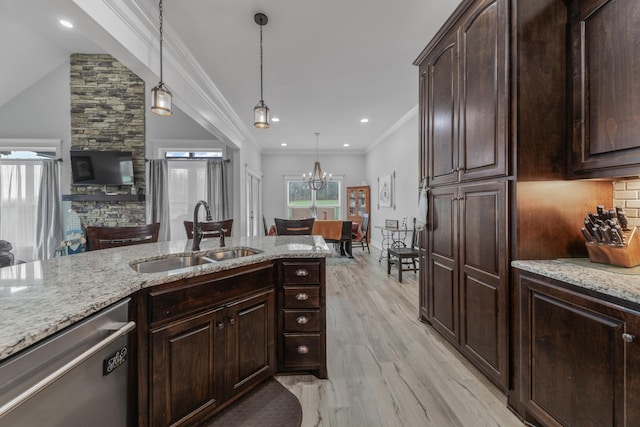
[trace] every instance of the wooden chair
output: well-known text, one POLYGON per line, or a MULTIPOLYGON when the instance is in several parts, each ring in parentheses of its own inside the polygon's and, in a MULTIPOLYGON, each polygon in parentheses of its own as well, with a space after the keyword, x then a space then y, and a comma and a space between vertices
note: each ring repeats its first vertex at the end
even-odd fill
POLYGON ((416 231, 416 220, 414 217, 413 222, 413 229, 411 243, 410 247, 391 247, 387 249, 387 273, 391 275, 391 265, 394 264, 398 266, 398 276, 399 282, 402 282, 402 271, 418 271, 418 267, 415 260, 419 260, 419 252, 417 248, 417 239, 418 235, 416 231))
POLYGON ((160 223, 154 223, 141 226, 121 227, 110 227, 90 226, 86 228, 86 234, 89 245, 89 250, 97 250, 123 246, 157 242, 160 225, 160 223))
POLYGON ((362 215, 362 222, 360 226, 361 230, 362 230, 363 234, 359 239, 355 233, 352 234, 352 247, 362 247, 364 252, 365 246, 370 255, 370 251, 368 243, 369 221, 369 214, 366 213, 362 215))
MULTIPOLYGON (((230 236, 231 234, 233 219, 228 219, 220 221, 200 222, 205 237, 220 237, 220 229, 226 229, 225 236, 230 236)), ((184 221, 184 225, 188 239, 193 239, 193 221, 184 221)))
POLYGON ((286 219, 274 218, 276 229, 278 235, 312 235, 313 226, 315 219, 313 218, 298 219, 292 220, 286 219))

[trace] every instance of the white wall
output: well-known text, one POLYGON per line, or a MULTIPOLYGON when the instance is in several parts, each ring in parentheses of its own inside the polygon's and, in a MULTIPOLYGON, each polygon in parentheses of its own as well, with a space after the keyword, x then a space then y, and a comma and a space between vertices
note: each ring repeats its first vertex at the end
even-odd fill
POLYGON ((68 61, 36 82, 5 104, 0 107, 0 138, 31 139, 57 139, 62 141, 61 152, 63 160, 61 167, 61 187, 64 193, 70 184, 70 162, 69 155, 71 136, 70 109, 70 87, 69 82, 70 66, 68 61))
MULTIPOLYGON (((316 157, 315 153, 303 154, 287 154, 284 149, 282 153, 266 153, 262 154, 263 180, 263 212, 268 224, 273 224, 273 217, 283 217, 286 212, 286 206, 284 180, 284 175, 296 175, 300 176, 304 173, 309 173, 313 168, 316 157)), ((360 185, 365 178, 365 157, 361 154, 350 154, 346 150, 344 154, 319 154, 318 158, 324 171, 328 174, 339 175, 344 175, 344 186, 351 186, 360 185)), ((346 215, 346 205, 343 209, 343 215, 346 215)))
POLYGON ((366 180, 370 183, 372 196, 370 236, 372 245, 380 248, 381 236, 380 230, 376 229, 375 225, 384 225, 385 219, 394 219, 400 221, 407 216, 407 225, 411 228, 412 220, 416 215, 417 210, 419 190, 418 165, 418 123, 417 114, 414 114, 403 124, 368 151, 366 157, 366 180), (395 208, 378 207, 378 178, 395 172, 395 208))

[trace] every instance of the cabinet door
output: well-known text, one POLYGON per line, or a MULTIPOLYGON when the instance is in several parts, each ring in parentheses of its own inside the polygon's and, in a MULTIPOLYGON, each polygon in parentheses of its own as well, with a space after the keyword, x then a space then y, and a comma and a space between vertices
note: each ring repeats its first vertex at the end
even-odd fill
POLYGON ((481 369, 498 384, 506 390, 508 383, 508 289, 507 214, 508 210, 507 181, 498 181, 489 183, 461 186, 459 208, 460 214, 460 247, 459 251, 460 277, 459 303, 460 307, 460 343, 462 351, 481 369))
POLYGON ((460 180, 465 181, 482 178, 503 176, 507 175, 508 143, 508 89, 509 81, 506 62, 508 57, 508 12, 506 0, 482 1, 480 5, 463 23, 460 40, 460 65, 461 69, 460 88, 460 115, 459 158, 460 180))
POLYGON ((520 363, 523 399, 528 412, 545 425, 586 426, 640 426, 638 388, 640 351, 637 340, 628 344, 622 337, 623 333, 637 335, 640 331, 639 313, 581 295, 555 286, 544 279, 527 273, 520 273, 519 280, 521 291, 519 304, 521 313, 521 359, 520 363))
POLYGON ((449 340, 457 344, 459 331, 458 274, 458 232, 457 187, 439 187, 433 189, 430 193, 429 226, 431 239, 429 243, 430 251, 428 275, 428 291, 430 319, 433 326, 449 340))
POLYGON ((428 68, 423 61, 419 67, 419 134, 418 161, 419 185, 422 185, 428 174, 427 166, 428 162, 427 145, 427 117, 429 116, 428 105, 428 68))
POLYGON ((224 398, 224 346, 225 342, 224 327, 224 308, 218 308, 150 331, 151 379, 150 405, 151 409, 150 424, 154 426, 181 425, 192 425, 199 412, 207 411, 218 405, 224 398))
POLYGON ((592 0, 572 2, 571 33, 571 50, 573 73, 573 156, 572 172, 577 176, 600 177, 636 174, 640 163, 640 119, 640 80, 637 75, 640 64, 640 2, 632 0, 592 0))
POLYGON ((426 59, 427 63, 428 87, 428 104, 427 135, 429 175, 430 185, 452 183, 458 181, 458 133, 457 129, 458 113, 458 77, 458 46, 457 31, 443 39, 426 59))
POLYGON ((270 376, 275 370, 275 320, 274 289, 228 306, 227 311, 227 361, 226 380, 227 398, 233 396, 261 379, 270 376))

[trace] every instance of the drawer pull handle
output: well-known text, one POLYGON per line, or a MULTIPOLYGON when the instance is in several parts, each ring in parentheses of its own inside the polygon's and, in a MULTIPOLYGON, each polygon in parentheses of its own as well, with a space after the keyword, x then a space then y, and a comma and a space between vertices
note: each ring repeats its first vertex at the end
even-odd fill
POLYGON ((300 316, 296 318, 296 323, 300 325, 304 325, 308 323, 309 319, 307 316, 300 316))
POLYGON ((623 333, 622 335, 622 339, 627 343, 630 343, 636 340, 636 336, 627 333, 623 333))
POLYGON ((219 320, 216 324, 217 328, 219 329, 223 329, 224 327, 224 322, 220 321, 219 320))
POLYGON ((306 293, 300 293, 296 294, 295 298, 300 301, 305 301, 309 299, 309 295, 306 293))
POLYGON ((309 275, 309 274, 308 270, 304 269, 299 269, 295 271, 295 275, 299 277, 305 277, 309 275))
POLYGON ((309 352, 309 347, 304 345, 300 345, 302 346, 298 346, 296 350, 297 350, 297 353, 302 354, 308 354, 309 352))
POLYGON ((234 325, 235 323, 235 318, 231 318, 231 317, 228 319, 229 323, 229 324, 234 325))

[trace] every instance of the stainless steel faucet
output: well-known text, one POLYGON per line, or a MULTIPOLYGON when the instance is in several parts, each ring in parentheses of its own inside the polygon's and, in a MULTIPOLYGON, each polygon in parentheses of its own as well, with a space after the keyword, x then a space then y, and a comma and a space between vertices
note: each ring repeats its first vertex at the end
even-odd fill
POLYGON ((196 203, 194 210, 193 229, 193 240, 192 251, 200 250, 200 243, 202 239, 204 234, 202 230, 202 224, 198 220, 198 216, 199 208, 202 204, 205 208, 206 212, 206 221, 212 221, 210 209, 207 202, 203 200, 201 200, 196 203))

